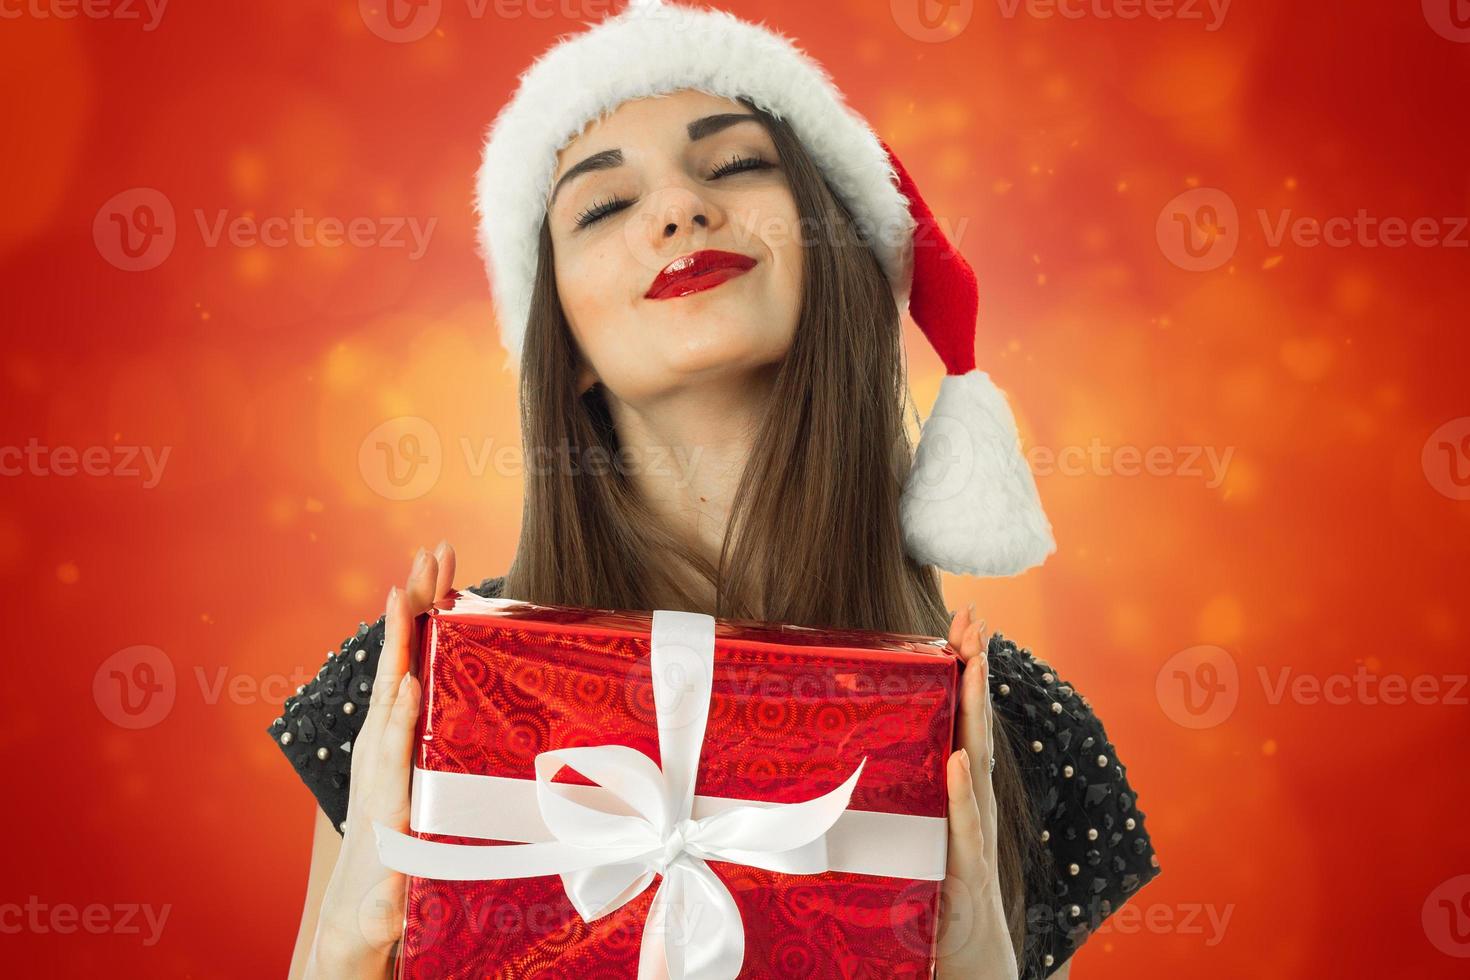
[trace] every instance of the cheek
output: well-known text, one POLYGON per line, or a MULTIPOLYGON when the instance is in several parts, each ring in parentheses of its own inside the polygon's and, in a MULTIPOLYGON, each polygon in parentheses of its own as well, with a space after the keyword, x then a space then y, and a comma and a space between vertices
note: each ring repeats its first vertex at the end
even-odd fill
POLYGON ((795 203, 789 191, 784 188, 773 192, 748 211, 749 232, 764 242, 775 264, 776 280, 782 288, 783 297, 789 294, 789 302, 795 302, 799 296, 804 263, 803 234, 795 203))
POLYGON ((772 264, 767 301, 766 322, 772 325, 781 342, 788 343, 795 329, 800 310, 805 263, 804 237, 811 233, 801 227, 794 200, 785 189, 771 195, 762 208, 753 231, 764 243, 770 254, 772 264))
POLYGON ((599 338, 588 331, 607 332, 612 322, 626 310, 625 290, 617 288, 621 264, 611 246, 602 243, 559 249, 554 260, 558 295, 563 309, 580 344, 594 357, 599 338))

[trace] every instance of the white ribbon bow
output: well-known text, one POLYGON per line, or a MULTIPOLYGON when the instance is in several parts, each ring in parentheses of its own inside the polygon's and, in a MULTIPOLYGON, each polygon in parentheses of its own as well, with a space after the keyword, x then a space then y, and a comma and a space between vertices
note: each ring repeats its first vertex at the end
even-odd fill
POLYGON ((848 805, 866 760, 836 789, 803 803, 734 806, 700 819, 691 819, 698 762, 705 735, 712 685, 715 619, 704 614, 657 609, 653 614, 650 658, 662 769, 644 752, 618 744, 540 752, 535 759, 536 796, 541 816, 555 841, 493 846, 460 845, 415 838, 374 822, 380 861, 386 867, 419 877, 447 880, 510 879, 559 873, 572 906, 588 922, 614 911, 641 893, 658 873, 664 876, 651 904, 640 951, 639 980, 666 976, 673 980, 734 980, 743 965, 745 946, 744 927, 733 895, 705 861, 719 860, 790 874, 815 874, 829 870, 826 834, 848 805), (563 766, 570 766, 609 792, 624 807, 601 808, 572 798, 578 786, 550 782, 563 766))

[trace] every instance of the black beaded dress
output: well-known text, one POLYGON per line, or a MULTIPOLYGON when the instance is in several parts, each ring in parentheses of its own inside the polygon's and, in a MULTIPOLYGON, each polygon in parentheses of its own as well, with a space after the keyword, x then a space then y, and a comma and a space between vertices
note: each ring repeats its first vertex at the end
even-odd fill
MULTIPOLYGON (((1040 980, 1058 969, 1101 923, 1161 871, 1125 767, 1086 698, 1080 695, 1045 662, 999 633, 991 634, 988 651, 992 706, 1004 719, 1028 795, 1040 845, 1025 871, 1027 919, 1023 980, 1040 980)), ((340 834, 345 827, 350 771, 350 748, 365 716, 383 638, 383 617, 373 624, 362 623, 327 659, 317 676, 286 700, 283 713, 266 728, 340 834)), ((499 596, 505 579, 496 576, 466 590, 484 596, 499 596)))

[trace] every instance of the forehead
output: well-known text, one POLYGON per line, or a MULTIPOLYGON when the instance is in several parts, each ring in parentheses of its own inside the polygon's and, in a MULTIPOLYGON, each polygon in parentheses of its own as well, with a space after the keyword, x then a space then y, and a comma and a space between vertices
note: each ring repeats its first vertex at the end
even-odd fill
POLYGON ((634 145, 641 140, 675 138, 682 142, 688 138, 683 126, 690 121, 706 115, 729 112, 748 113, 749 109, 739 101, 692 89, 683 89, 675 92, 625 101, 601 119, 594 119, 558 152, 554 179, 589 154, 615 148, 620 149, 634 145))

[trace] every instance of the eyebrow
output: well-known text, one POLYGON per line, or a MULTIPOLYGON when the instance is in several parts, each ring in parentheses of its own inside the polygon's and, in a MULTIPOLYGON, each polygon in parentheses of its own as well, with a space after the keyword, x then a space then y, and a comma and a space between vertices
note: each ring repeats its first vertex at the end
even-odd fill
MULTIPOLYGON (((621 150, 616 148, 595 153, 572 167, 557 181, 548 205, 548 210, 554 205, 562 187, 575 178, 590 172, 612 169, 622 166, 624 160, 621 150)), ((742 122, 757 120, 752 113, 721 113, 700 118, 688 124, 686 130, 690 142, 695 142, 742 122)))

